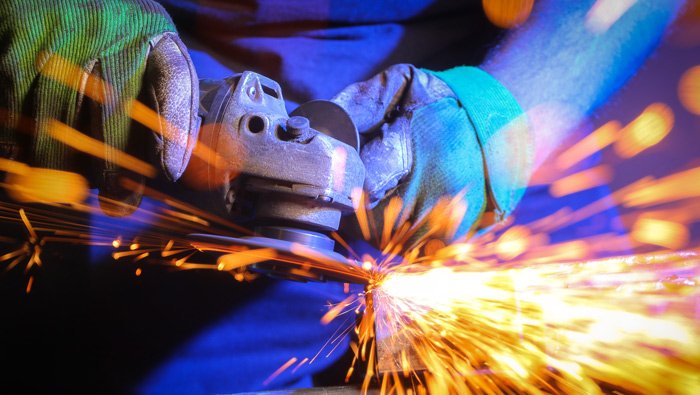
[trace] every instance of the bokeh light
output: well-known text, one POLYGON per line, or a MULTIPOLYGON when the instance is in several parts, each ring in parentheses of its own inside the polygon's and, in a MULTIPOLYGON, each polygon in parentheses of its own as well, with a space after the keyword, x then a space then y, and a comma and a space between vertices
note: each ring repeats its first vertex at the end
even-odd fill
POLYGON ((689 111, 697 115, 700 115, 700 66, 695 66, 685 72, 680 79, 678 87, 678 92, 679 98, 683 106, 689 111))
POLYGON ((509 29, 517 26, 525 22, 530 15, 533 7, 534 0, 483 0, 482 4, 486 15, 490 22, 499 27, 509 29))
POLYGON ((623 158, 630 158, 655 145, 661 141, 672 130, 674 123, 674 115, 672 109, 664 103, 653 103, 646 108, 641 114, 621 130, 619 138, 614 147, 616 152, 623 158))

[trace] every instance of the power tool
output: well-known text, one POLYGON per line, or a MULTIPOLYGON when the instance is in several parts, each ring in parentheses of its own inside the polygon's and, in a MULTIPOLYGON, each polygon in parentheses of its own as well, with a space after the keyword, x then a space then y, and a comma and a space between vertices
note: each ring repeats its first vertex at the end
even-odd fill
POLYGON ((278 254, 275 260, 255 264, 251 269, 294 280, 331 280, 362 283, 366 277, 357 263, 334 251, 334 241, 327 233, 338 230, 341 215, 353 212, 352 195, 363 187, 365 170, 359 155, 359 134, 349 115, 334 102, 317 100, 303 104, 288 115, 279 83, 249 70, 222 80, 200 80, 200 114, 203 123, 199 133, 198 154, 193 156, 188 167, 189 176, 215 195, 211 210, 254 230, 254 235, 235 238, 206 234, 193 234, 188 236, 193 246, 211 254, 223 254, 247 248, 274 248, 278 254))

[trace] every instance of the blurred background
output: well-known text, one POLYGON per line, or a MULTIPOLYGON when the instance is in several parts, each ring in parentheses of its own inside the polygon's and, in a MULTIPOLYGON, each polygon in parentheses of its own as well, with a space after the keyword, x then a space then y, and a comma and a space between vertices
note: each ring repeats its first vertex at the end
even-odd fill
POLYGON ((671 195, 677 196, 685 190, 696 195, 700 184, 698 172, 686 172, 700 166, 700 1, 689 1, 683 14, 669 29, 657 49, 636 74, 591 117, 545 164, 533 178, 532 184, 549 185, 549 194, 582 205, 592 202, 592 196, 583 196, 583 191, 588 187, 607 184, 610 188, 608 206, 615 206, 621 215, 621 232, 630 233, 630 238, 667 248, 692 248, 700 245, 700 202, 693 198, 657 205, 639 205, 632 207, 623 195, 614 193, 632 185, 671 177, 675 184, 669 186, 671 195), (590 158, 572 165, 572 159, 582 152, 592 153, 590 158), (686 177, 677 177, 682 171, 686 177))

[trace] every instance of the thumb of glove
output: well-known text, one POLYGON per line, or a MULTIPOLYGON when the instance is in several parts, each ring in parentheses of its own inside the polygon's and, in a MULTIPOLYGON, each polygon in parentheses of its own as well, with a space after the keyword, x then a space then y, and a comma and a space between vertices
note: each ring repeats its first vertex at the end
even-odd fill
POLYGON ((427 105, 453 95, 451 90, 435 76, 423 72, 408 64, 397 64, 386 69, 368 80, 350 85, 337 95, 332 100, 346 110, 356 125, 362 137, 363 142, 360 156, 366 168, 365 189, 368 193, 369 207, 374 207, 403 181, 412 169, 414 161, 410 123, 416 110, 427 105))
MULTIPOLYGON (((182 174, 188 163, 193 149, 196 144, 200 121, 198 116, 199 94, 197 74, 185 47, 177 35, 173 33, 164 33, 150 41, 151 49, 147 59, 143 85, 139 98, 153 111, 150 111, 138 103, 132 103, 131 116, 152 130, 155 143, 155 162, 160 163, 166 177, 175 182, 182 174)), ((129 173, 129 178, 137 180, 125 187, 121 179, 124 175, 122 170, 105 172, 105 179, 100 189, 100 201, 102 209, 111 215, 122 216, 129 214, 139 205, 142 196, 145 177, 129 173)))
POLYGON ((199 97, 199 84, 196 72, 185 47, 177 35, 170 33, 165 33, 155 44, 148 57, 144 90, 142 97, 155 109, 159 116, 153 129, 156 141, 156 152, 159 157, 162 168, 169 179, 175 181, 181 176, 185 169, 197 140, 200 123, 198 115, 199 97))

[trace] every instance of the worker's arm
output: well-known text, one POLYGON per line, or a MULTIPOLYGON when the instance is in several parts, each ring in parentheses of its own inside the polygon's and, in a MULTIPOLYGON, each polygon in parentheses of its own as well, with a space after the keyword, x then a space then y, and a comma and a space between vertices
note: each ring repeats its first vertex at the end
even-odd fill
POLYGON ((603 103, 632 76, 659 42, 666 28, 678 13, 684 0, 650 0, 628 1, 609 0, 565 2, 554 0, 538 1, 530 19, 521 27, 512 31, 501 45, 490 53, 486 61, 481 67, 504 85, 528 114, 535 148, 535 165, 540 165, 577 123, 603 103))
MULTIPOLYGON (((479 225, 485 209, 492 209, 497 220, 509 214, 521 198, 531 173, 578 122, 617 89, 639 66, 658 42, 665 29, 681 7, 681 0, 640 0, 607 29, 594 16, 610 17, 611 11, 592 9, 594 1, 564 2, 546 0, 539 3, 531 18, 490 55, 488 62, 479 68, 461 66, 441 72, 419 70, 406 66, 392 67, 369 80, 349 86, 334 99, 347 109, 368 141, 362 148, 361 156, 367 168, 366 187, 372 200, 379 202, 395 195, 400 196, 414 219, 428 211, 441 195, 453 196, 462 191, 468 209, 460 227, 462 233, 479 225)), ((609 0, 597 2, 601 4, 623 3, 609 0)), ((380 204, 377 216, 382 213, 380 204)))

